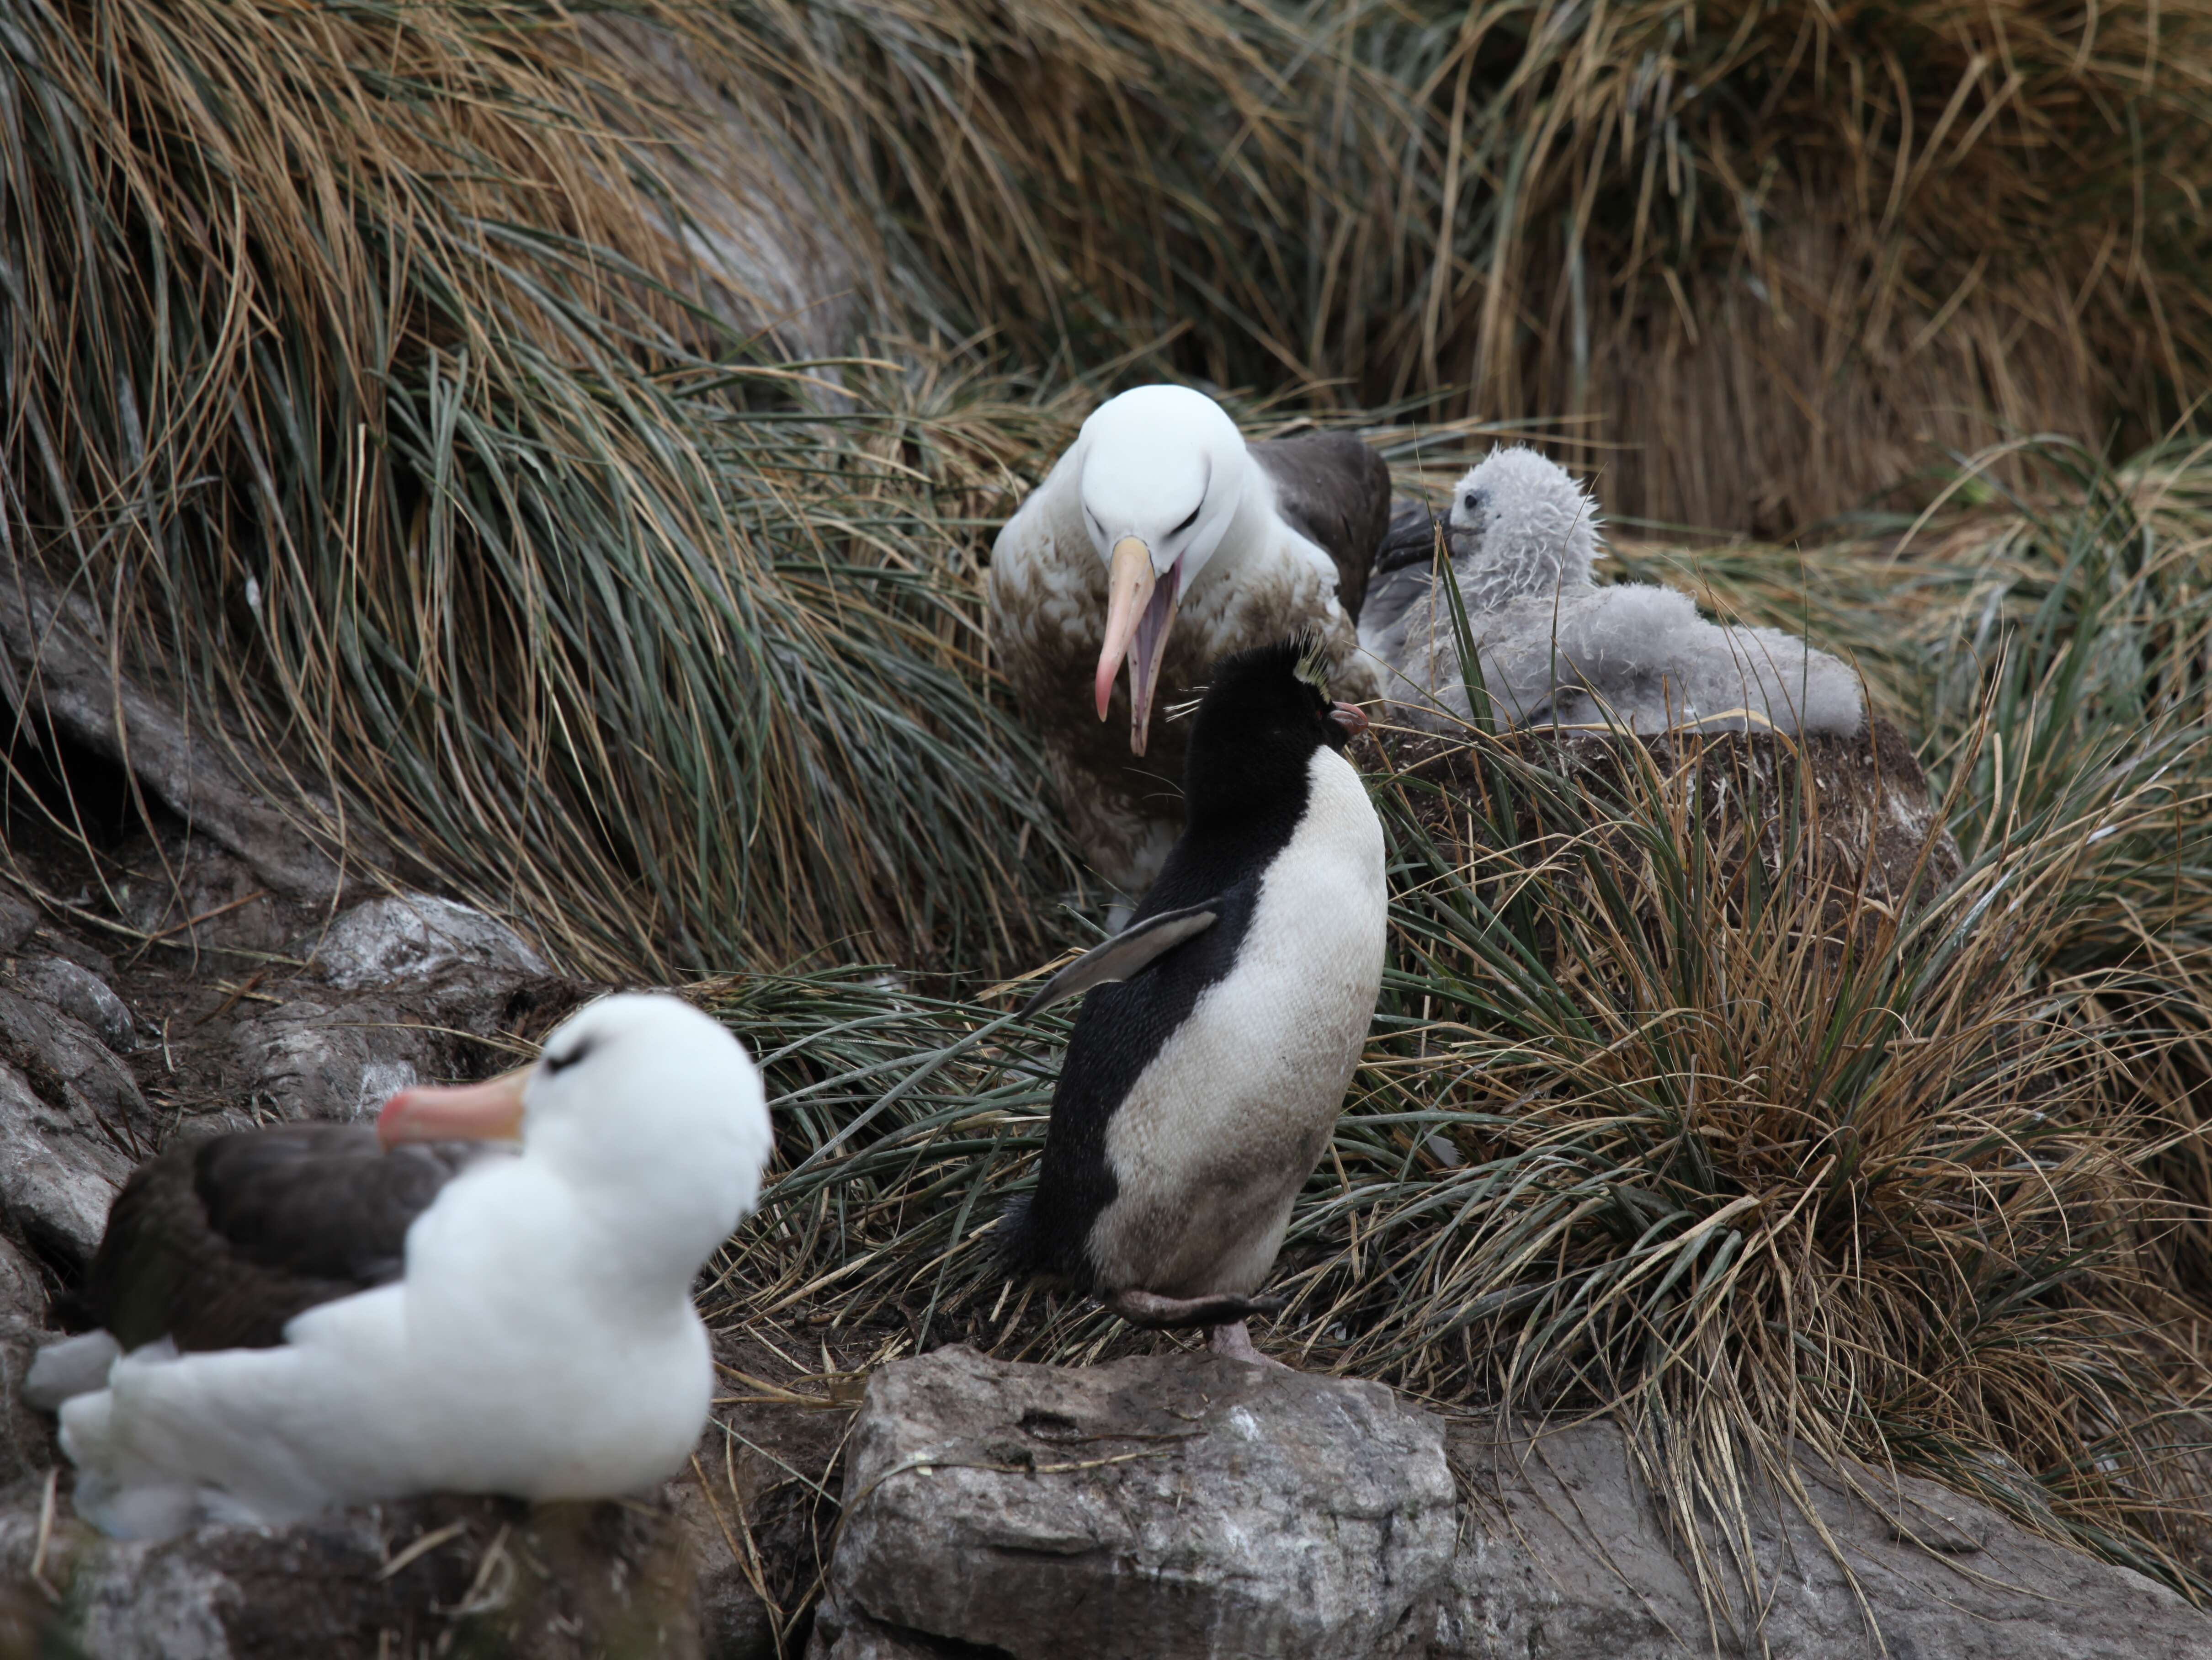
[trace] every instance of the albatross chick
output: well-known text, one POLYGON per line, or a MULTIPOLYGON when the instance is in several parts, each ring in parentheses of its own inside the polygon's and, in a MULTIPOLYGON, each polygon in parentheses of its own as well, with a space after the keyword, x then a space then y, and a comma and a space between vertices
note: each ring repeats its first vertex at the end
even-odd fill
MULTIPOLYGON (((1708 622, 1686 594, 1648 584, 1595 585, 1591 574, 1599 544, 1596 506, 1565 471, 1530 448, 1498 448, 1459 482, 1446 530, 1450 564, 1478 655, 1482 686, 1501 725, 1609 726, 1647 736, 1680 728, 1856 733, 1864 720, 1858 679, 1844 664, 1783 630, 1708 622)), ((1448 730, 1469 718, 1469 700, 1449 600, 1437 590, 1429 547, 1377 577, 1361 643, 1383 666, 1394 718, 1431 730, 1448 730)))

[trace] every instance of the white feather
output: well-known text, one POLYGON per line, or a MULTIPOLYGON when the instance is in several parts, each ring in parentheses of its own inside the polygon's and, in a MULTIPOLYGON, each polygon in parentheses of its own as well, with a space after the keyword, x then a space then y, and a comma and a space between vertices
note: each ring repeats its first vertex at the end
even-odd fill
POLYGON ((104 1330, 94 1330, 41 1346, 33 1359, 21 1389, 25 1402, 40 1411, 56 1412, 66 1400, 105 1388, 112 1366, 122 1352, 115 1340, 104 1330))

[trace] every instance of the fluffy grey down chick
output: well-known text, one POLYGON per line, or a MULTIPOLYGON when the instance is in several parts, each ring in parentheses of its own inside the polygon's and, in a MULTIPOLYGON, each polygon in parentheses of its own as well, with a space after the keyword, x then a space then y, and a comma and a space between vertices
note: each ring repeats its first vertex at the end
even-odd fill
MULTIPOLYGON (((1565 471, 1526 447, 1497 449, 1463 477, 1455 492, 1445 535, 1485 687, 1501 724, 1616 725, 1644 735, 1683 727, 1856 733, 1865 718, 1859 680, 1844 663, 1780 629, 1720 624, 1702 618, 1688 595, 1647 584, 1595 585, 1591 574, 1599 544, 1596 506, 1565 471)), ((1372 586, 1360 642, 1382 664, 1391 721, 1444 731, 1468 718, 1469 705, 1449 604, 1440 602, 1427 558, 1417 557, 1387 572, 1372 586)))

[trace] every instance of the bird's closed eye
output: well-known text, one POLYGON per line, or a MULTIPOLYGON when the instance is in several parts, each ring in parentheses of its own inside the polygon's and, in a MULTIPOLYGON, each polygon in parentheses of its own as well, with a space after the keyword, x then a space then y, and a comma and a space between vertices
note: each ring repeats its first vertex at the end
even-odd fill
POLYGON ((588 1053, 591 1046, 587 1041, 579 1041, 563 1054, 557 1055, 548 1054, 544 1056, 542 1063, 548 1073, 557 1073, 581 1061, 588 1053))
POLYGON ((1173 528, 1171 534, 1178 534, 1192 526, 1196 521, 1203 505, 1202 500, 1183 520, 1173 528))

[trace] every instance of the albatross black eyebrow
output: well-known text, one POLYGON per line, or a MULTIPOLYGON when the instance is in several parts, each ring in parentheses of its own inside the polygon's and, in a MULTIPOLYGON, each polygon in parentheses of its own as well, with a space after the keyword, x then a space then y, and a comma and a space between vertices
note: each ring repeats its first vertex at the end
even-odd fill
POLYGON ((582 1038, 574 1043, 565 1054, 556 1055, 550 1053, 542 1055, 542 1063, 549 1073, 556 1073, 584 1059, 592 1047, 589 1038, 582 1038))
POLYGON ((1174 527, 1170 533, 1178 533, 1190 527, 1196 520, 1203 506, 1203 497, 1200 503, 1193 508, 1189 515, 1174 527))

